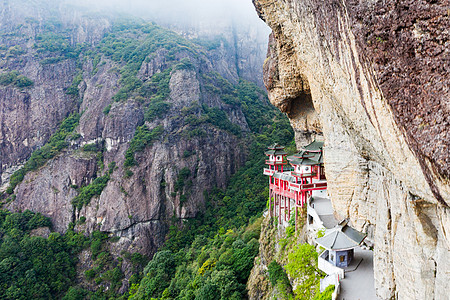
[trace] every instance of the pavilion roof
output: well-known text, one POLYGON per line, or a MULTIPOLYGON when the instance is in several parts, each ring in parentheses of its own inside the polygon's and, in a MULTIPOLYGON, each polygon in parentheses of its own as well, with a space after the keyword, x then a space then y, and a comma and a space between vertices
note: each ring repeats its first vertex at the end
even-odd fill
POLYGON ((288 159, 292 164, 299 165, 314 165, 323 163, 323 142, 314 141, 311 143, 301 148, 299 152, 293 155, 288 157, 288 159))
POLYGON ((270 146, 269 145, 268 149, 275 150, 283 150, 285 147, 278 144, 274 144, 270 146))
POLYGON ((328 231, 324 236, 315 240, 317 244, 329 250, 342 250, 354 248, 360 245, 365 238, 366 234, 361 233, 348 225, 348 219, 342 221, 337 225, 333 228, 328 231))
POLYGON ((303 150, 311 152, 321 152, 323 147, 324 142, 318 141, 313 141, 313 142, 301 148, 303 150))
POLYGON ((287 152, 284 151, 284 149, 273 149, 265 151, 265 155, 287 155, 287 152))
POLYGON ((319 162, 306 158, 298 158, 294 156, 292 156, 287 157, 287 158, 292 165, 317 165, 318 163, 319 162))

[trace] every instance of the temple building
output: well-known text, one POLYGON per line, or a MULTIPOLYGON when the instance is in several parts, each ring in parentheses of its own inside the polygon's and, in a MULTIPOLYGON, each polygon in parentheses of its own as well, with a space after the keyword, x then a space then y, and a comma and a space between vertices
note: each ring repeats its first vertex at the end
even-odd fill
POLYGON ((360 246, 366 236, 366 235, 354 229, 348 225, 348 219, 345 219, 333 228, 327 231, 324 236, 316 239, 316 243, 326 249, 321 256, 322 257, 333 265, 342 268, 348 267, 352 260, 354 255, 354 248, 360 246))
POLYGON ((295 211, 295 219, 297 222, 298 211, 298 207, 303 207, 313 190, 327 190, 327 185, 324 174, 323 159, 323 142, 315 141, 304 147, 297 153, 288 157, 284 147, 277 144, 270 146, 265 155, 269 157, 266 161, 268 168, 264 168, 264 175, 269 176, 269 211, 271 216, 278 216, 280 225, 282 221, 289 221, 291 217, 292 209, 295 211), (287 160, 291 164, 292 168, 286 168, 287 160))

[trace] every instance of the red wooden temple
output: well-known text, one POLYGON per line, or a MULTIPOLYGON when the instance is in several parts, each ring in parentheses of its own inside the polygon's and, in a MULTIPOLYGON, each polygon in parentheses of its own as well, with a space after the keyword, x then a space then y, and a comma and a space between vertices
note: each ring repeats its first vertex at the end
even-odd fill
POLYGON ((276 144, 270 147, 265 153, 268 157, 266 163, 269 168, 264 168, 264 175, 269 176, 269 211, 271 217, 278 216, 280 225, 284 217, 284 221, 289 221, 291 217, 291 206, 295 211, 295 221, 297 221, 298 213, 298 208, 303 206, 314 190, 327 190, 327 184, 324 173, 323 160, 323 142, 315 141, 304 147, 297 153, 288 157, 283 146, 276 144), (292 167, 287 169, 288 160, 292 167))

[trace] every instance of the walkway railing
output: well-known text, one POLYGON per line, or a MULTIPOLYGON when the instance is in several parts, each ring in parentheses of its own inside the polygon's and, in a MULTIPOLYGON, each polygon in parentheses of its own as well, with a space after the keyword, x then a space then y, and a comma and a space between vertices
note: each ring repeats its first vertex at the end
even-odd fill
POLYGON ((334 285, 334 290, 332 294, 332 300, 338 299, 337 298, 337 297, 340 291, 340 283, 337 274, 331 274, 333 275, 328 275, 324 278, 320 280, 320 292, 323 292, 328 286, 333 285, 334 285))
POLYGON ((344 270, 331 264, 328 260, 329 251, 327 250, 326 250, 319 256, 318 261, 318 268, 324 272, 328 275, 336 274, 338 276, 338 280, 342 279, 346 276, 343 274, 345 274, 344 270))

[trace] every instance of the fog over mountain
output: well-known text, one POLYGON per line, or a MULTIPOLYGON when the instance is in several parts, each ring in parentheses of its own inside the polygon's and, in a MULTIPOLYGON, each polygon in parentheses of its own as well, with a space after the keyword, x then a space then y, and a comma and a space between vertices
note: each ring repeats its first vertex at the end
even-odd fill
POLYGON ((64 0, 60 2, 61 8, 72 7, 74 11, 80 11, 80 7, 88 13, 112 15, 118 15, 124 17, 137 17, 149 21, 153 21, 162 26, 168 28, 189 39, 203 39, 216 40, 220 38, 225 42, 224 47, 217 50, 214 55, 228 59, 236 59, 236 65, 237 73, 233 75, 235 79, 239 76, 258 83, 262 88, 262 65, 266 56, 266 52, 270 28, 257 16, 251 0, 200 0, 188 1, 174 0, 162 1, 152 0, 148 1, 142 0, 115 0, 111 1, 103 0, 94 2, 87 0, 76 1, 72 0, 64 0), (258 74, 255 78, 254 74, 258 74))
POLYGON ((180 19, 188 20, 189 19, 210 20, 231 19, 243 21, 244 17, 256 23, 265 24, 258 19, 253 6, 250 0, 195 0, 191 1, 175 0, 162 1, 154 0, 147 1, 143 0, 134 0, 130 1, 120 0, 103 0, 94 2, 87 0, 78 1, 66 0, 63 2, 76 6, 80 6, 88 8, 92 10, 100 11, 105 10, 131 14, 146 18, 153 18, 158 20, 171 21, 180 21, 180 19))
POLYGON ((250 0, 241 1, 237 0, 225 1, 227 0, 200 0, 188 1, 174 0, 162 1, 152 0, 150 1, 138 0, 127 1, 123 0, 115 0, 111 1, 103 0, 94 2, 87 0, 78 1, 68 0, 64 0, 63 3, 77 8, 82 7, 90 11, 99 13, 117 13, 123 15, 131 15, 156 22, 184 34, 188 33, 191 35, 214 35, 226 28, 232 25, 239 31, 244 31, 251 30, 257 32, 258 37, 257 41, 264 39, 264 44, 267 44, 267 37, 270 32, 270 30, 264 22, 259 19, 250 0))

